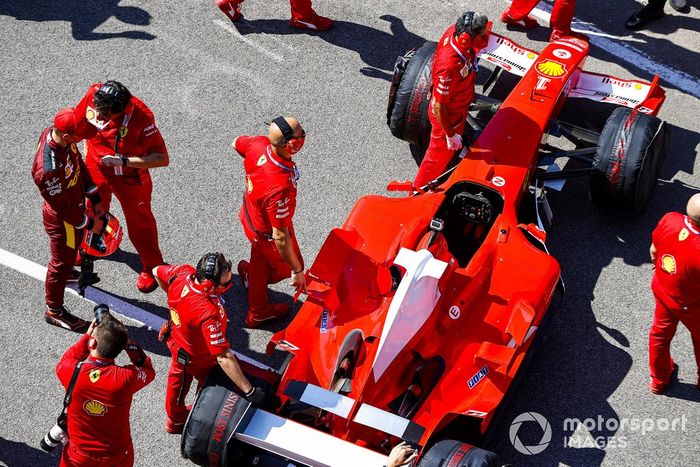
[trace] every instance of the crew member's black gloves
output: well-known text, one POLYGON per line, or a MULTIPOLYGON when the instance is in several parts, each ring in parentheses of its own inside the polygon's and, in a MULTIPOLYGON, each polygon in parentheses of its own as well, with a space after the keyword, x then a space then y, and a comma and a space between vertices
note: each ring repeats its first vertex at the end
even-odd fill
POLYGON ((248 401, 253 405, 257 407, 261 406, 267 397, 265 392, 261 388, 253 386, 248 393, 244 394, 244 398, 248 401))
POLYGON ((142 348, 138 345, 131 341, 126 345, 126 351, 128 356, 130 360, 135 366, 140 367, 144 365, 146 359, 146 355, 142 348))

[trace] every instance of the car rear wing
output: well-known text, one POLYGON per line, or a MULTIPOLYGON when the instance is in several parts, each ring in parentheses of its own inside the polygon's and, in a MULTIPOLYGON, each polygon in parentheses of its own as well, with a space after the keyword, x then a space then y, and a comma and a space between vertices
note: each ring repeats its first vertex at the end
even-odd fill
MULTIPOLYGON (((631 108, 635 108, 641 112, 653 115, 657 114, 665 98, 665 90, 660 87, 658 76, 654 77, 651 83, 638 80, 625 80, 610 76, 585 71, 581 71, 572 76, 572 86, 568 89, 567 97, 576 98, 582 98, 631 108)), ((505 37, 491 33, 488 45, 478 53, 477 57, 490 63, 508 72, 522 77, 537 61, 540 54, 532 50, 525 48, 505 37)), ((547 45, 547 49, 551 48, 556 56, 559 49, 572 46, 572 42, 563 39, 547 45)))

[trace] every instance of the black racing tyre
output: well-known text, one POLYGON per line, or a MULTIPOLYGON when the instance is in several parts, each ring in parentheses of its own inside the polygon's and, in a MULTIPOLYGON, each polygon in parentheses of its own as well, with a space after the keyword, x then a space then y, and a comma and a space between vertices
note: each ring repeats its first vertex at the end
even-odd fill
POLYGON ((188 459, 197 465, 224 467, 228 465, 228 454, 229 443, 237 427, 250 407, 250 403, 234 392, 232 382, 217 364, 208 377, 194 404, 183 431, 181 442, 181 454, 183 458, 188 459))
POLYGON ((460 441, 446 439, 438 442, 431 447, 418 463, 416 467, 500 467, 503 465, 499 458, 496 454, 460 441))
POLYGON ((657 181, 665 157, 668 132, 666 124, 658 118, 627 108, 620 107, 615 109, 607 120, 600 136, 592 167, 590 183, 590 196, 593 203, 612 209, 638 213, 643 211, 647 205, 657 181))
POLYGON ((431 71, 433 59, 437 44, 436 42, 427 42, 419 48, 411 50, 397 59, 389 95, 387 111, 387 123, 394 136, 422 149, 427 148, 430 140, 431 124, 428 116, 431 94, 431 71))

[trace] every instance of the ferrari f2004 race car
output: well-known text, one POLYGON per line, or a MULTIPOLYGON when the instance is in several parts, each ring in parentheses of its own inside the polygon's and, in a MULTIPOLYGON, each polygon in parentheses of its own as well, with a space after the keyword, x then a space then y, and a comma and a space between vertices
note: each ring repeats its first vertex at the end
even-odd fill
MULTIPOLYGON (((665 97, 657 81, 624 80, 582 71, 589 45, 571 37, 550 43, 539 55, 495 34, 480 55, 481 62, 497 65, 483 88, 487 90, 501 69, 522 77, 502 102, 481 94, 472 109, 490 117, 470 117, 474 137, 457 165, 422 188, 406 183, 390 183, 389 190, 407 190, 408 197, 364 196, 354 206, 343 226, 332 230, 307 274, 310 295, 290 325, 273 336, 268 347, 289 353, 279 372, 246 366, 247 373, 259 383, 264 379, 279 401, 267 410, 251 408, 221 375, 214 373, 199 395, 183 436, 183 454, 201 465, 243 465, 382 466, 391 447, 403 439, 419 449, 418 466, 502 465, 496 455, 478 447, 503 409, 506 398, 551 314, 553 299, 563 289, 559 264, 545 248, 546 183, 572 176, 590 176, 591 200, 608 207, 639 211, 647 204, 665 154, 666 125, 655 117, 665 97), (556 120, 565 99, 583 97, 616 105, 600 133, 556 120), (574 150, 553 150, 546 142, 549 135, 563 135, 576 145, 574 150), (550 170, 554 157, 574 160, 583 168, 550 170)), ((418 146, 425 144, 433 43, 429 43, 400 60, 389 107, 389 122, 394 133, 418 146)))

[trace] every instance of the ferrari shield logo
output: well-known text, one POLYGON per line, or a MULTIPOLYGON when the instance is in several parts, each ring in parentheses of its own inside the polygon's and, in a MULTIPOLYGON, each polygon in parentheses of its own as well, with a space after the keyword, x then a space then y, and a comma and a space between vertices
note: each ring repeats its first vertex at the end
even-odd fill
POLYGON ((119 129, 119 133, 121 138, 127 137, 126 136, 128 132, 128 128, 125 126, 121 126, 119 129))
POLYGON ((688 237, 690 233, 684 226, 679 233, 678 238, 679 241, 683 241, 688 238, 688 237))
POLYGON ((257 165, 260 166, 261 166, 267 162, 267 159, 265 155, 261 155, 257 162, 257 165))
POLYGON ((670 274, 676 274, 677 268, 675 258, 671 255, 667 254, 661 258, 661 269, 670 274))
POLYGON ((185 297, 188 293, 189 292, 189 288, 186 286, 184 286, 181 293, 181 298, 185 297))
POLYGON ((99 369, 95 369, 91 371, 90 371, 88 375, 90 380, 92 383, 96 383, 99 380, 100 376, 101 373, 99 369))
POLYGON ((560 77, 566 74, 566 68, 563 64, 550 60, 546 60, 537 64, 537 71, 541 74, 552 77, 560 77))

